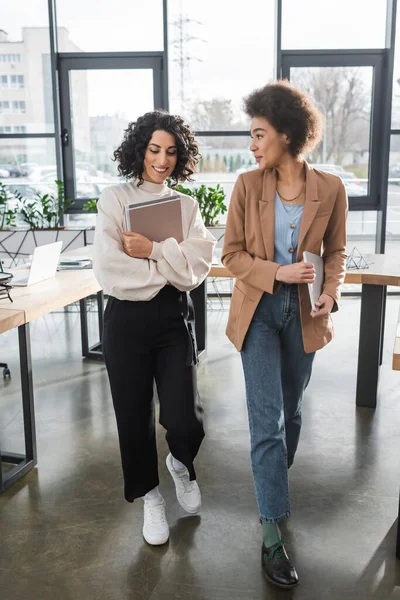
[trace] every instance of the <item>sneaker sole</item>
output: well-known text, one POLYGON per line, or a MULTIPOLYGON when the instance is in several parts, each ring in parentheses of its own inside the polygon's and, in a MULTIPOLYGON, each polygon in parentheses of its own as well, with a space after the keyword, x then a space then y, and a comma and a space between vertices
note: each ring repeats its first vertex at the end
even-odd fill
POLYGON ((158 538, 153 538, 150 536, 145 534, 145 533, 144 529, 142 532, 144 540, 150 545, 162 545, 168 542, 169 538, 169 534, 164 538, 156 537, 158 538))

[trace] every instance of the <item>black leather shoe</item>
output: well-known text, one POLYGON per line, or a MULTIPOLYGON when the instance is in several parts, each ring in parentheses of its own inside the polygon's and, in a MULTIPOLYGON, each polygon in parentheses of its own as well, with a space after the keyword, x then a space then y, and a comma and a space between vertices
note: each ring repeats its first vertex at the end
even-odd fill
POLYGON ((269 582, 279 587, 286 588, 290 588, 298 584, 298 576, 294 567, 291 563, 287 555, 284 547, 282 543, 278 543, 268 549, 263 543, 262 548, 262 566, 266 577, 269 582))

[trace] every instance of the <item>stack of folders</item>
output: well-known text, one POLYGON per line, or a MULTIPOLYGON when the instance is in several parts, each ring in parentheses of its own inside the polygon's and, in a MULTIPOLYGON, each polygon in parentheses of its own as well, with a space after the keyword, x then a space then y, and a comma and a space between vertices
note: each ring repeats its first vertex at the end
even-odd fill
POLYGON ((69 257, 61 257, 58 266, 58 270, 71 270, 88 269, 92 269, 92 260, 87 257, 71 256, 69 257))
POLYGON ((173 238, 180 244, 183 240, 182 213, 180 195, 171 195, 162 198, 140 203, 130 204, 125 207, 125 220, 126 230, 138 233, 155 242, 161 242, 169 238, 173 238))

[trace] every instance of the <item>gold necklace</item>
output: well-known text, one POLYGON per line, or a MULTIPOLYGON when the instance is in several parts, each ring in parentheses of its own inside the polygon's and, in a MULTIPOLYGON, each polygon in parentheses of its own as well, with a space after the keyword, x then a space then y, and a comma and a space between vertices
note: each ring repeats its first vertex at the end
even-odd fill
POLYGON ((305 185, 306 182, 304 181, 300 191, 294 198, 290 199, 288 199, 282 196, 277 187, 277 189, 278 193, 281 199, 282 200, 283 200, 286 202, 292 202, 298 199, 302 193, 304 189, 305 185))

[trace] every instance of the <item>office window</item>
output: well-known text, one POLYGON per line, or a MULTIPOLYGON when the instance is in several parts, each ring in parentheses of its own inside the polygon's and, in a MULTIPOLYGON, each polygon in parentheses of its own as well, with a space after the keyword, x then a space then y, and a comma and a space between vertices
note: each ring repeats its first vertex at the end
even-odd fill
POLYGON ((366 3, 365 0, 337 0, 333 3, 319 0, 282 0, 282 49, 334 49, 385 48, 386 6, 386 1, 366 3))
POLYGON ((5 114, 10 112, 10 102, 8 101, 0 101, 0 113, 1 113, 5 114))
POLYGON ((11 126, 0 126, 0 133, 3 134, 7 134, 12 132, 12 130, 11 126))
POLYGON ((181 114, 198 130, 248 130, 250 120, 242 113, 243 97, 274 78, 275 28, 275 0, 248 0, 244 10, 230 10, 227 3, 204 0, 195 3, 188 0, 168 0, 169 70, 170 109, 181 114))
POLYGON ((7 75, 4 75, 0 76, 0 87, 5 88, 9 87, 8 86, 8 77, 7 75))
MULTIPOLYGON (((8 74, 8 84, 14 90, 26 90, 26 94, 10 94, 11 99, 29 98, 29 111, 23 106, 13 106, 13 112, 25 115, 20 120, 20 124, 26 126, 28 133, 39 133, 54 134, 54 116, 51 77, 48 0, 19 0, 15 2, 3 2, 5 8, 1 12, 2 43, 0 45, 0 74, 8 74)), ((8 99, 4 93, 2 100, 8 99)), ((0 91, 5 90, 2 86, 0 91)))
POLYGON ((80 3, 69 0, 56 0, 57 10, 58 42, 60 52, 74 52, 151 51, 163 50, 163 19, 162 0, 114 0, 110 3, 100 3, 96 0, 86 0, 80 3))
POLYGON ((57 173, 55 153, 55 144, 54 139, 4 138, 0 140, 0 164, 5 169, 7 164, 12 165, 18 164, 28 171, 30 180, 18 180, 19 185, 33 187, 42 184, 41 188, 44 194, 44 187, 47 193, 54 191, 54 183, 56 176, 53 179, 47 175, 52 168, 55 175, 57 173))
POLYGON ((19 54, 0 54, 0 62, 9 63, 21 62, 21 55, 19 54))
POLYGON ((25 113, 26 108, 25 103, 25 101, 13 101, 12 104, 12 112, 17 113, 25 113))
POLYGON ((26 126, 14 126, 12 129, 13 133, 21 134, 26 133, 26 126))
POLYGON ((24 86, 24 76, 22 75, 13 75, 9 76, 9 87, 14 88, 23 88, 24 86))

